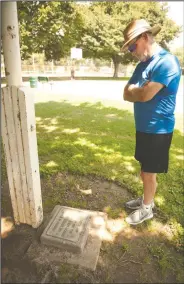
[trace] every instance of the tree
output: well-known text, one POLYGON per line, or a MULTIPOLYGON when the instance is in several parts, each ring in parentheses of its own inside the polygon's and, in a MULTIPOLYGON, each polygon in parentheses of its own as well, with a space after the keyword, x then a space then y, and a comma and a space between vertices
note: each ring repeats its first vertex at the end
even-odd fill
POLYGON ((157 36, 157 40, 164 48, 168 48, 167 44, 179 33, 180 29, 173 21, 167 18, 167 12, 168 10, 167 3, 153 2, 109 2, 90 2, 84 5, 71 2, 47 1, 17 1, 20 26, 21 52, 22 59, 29 58, 32 53, 45 53, 46 60, 58 60, 69 55, 70 47, 79 47, 83 48, 83 53, 84 57, 98 58, 102 58, 106 60, 112 60, 114 64, 114 77, 118 77, 118 70, 120 62, 125 65, 131 62, 136 62, 130 53, 121 53, 120 49, 123 43, 123 31, 129 22, 134 19, 143 18, 147 19, 151 25, 160 24, 162 28, 161 32, 157 36))
POLYGON ((39 3, 38 1, 19 1, 21 2, 17 2, 18 18, 19 22, 20 40, 20 45, 21 55, 22 59, 28 59, 35 50, 35 41, 34 36, 35 24, 35 20, 39 3))
POLYGON ((184 68, 184 52, 183 47, 179 47, 181 48, 178 48, 173 52, 177 57, 179 61, 182 68, 184 68))
POLYGON ((167 44, 179 33, 180 28, 171 20, 167 18, 167 12, 168 8, 166 3, 152 2, 96 2, 86 7, 81 5, 80 9, 85 25, 83 29, 83 35, 80 44, 83 49, 84 56, 108 59, 112 59, 114 64, 114 77, 118 77, 118 72, 119 64, 121 63, 125 65, 131 62, 135 62, 135 60, 130 53, 120 53, 120 49, 123 43, 123 31, 130 21, 134 19, 145 18, 151 25, 160 24, 162 28, 161 32, 158 34, 157 39, 158 43, 165 48, 168 48, 167 44))
POLYGON ((36 53, 45 53, 46 60, 58 60, 70 53, 70 48, 75 45, 79 37, 81 22, 80 16, 75 8, 76 4, 71 2, 43 1, 23 1, 18 3, 18 15, 20 26, 21 51, 22 59, 29 58, 33 52, 36 53))

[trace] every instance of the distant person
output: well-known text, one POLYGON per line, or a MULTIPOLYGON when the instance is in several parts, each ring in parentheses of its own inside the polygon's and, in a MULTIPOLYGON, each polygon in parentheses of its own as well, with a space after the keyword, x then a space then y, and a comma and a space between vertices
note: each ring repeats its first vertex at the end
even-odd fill
POLYGON ((73 66, 71 68, 71 80, 74 80, 75 78, 75 70, 73 66))
POLYGON ((134 113, 136 132, 136 136, 135 159, 140 162, 141 171, 140 175, 143 182, 143 186, 144 194, 137 199, 126 202, 126 207, 135 211, 126 218, 127 223, 135 225, 153 217, 154 199, 157 185, 156 178, 157 173, 167 173, 169 160, 169 151, 172 139, 175 122, 174 114, 176 101, 176 96, 181 75, 181 68, 178 59, 169 52, 159 46, 155 41, 154 36, 162 29, 158 26, 151 27, 144 19, 139 19, 131 22, 124 30, 124 37, 125 41, 121 51, 128 51, 140 61, 136 67, 132 76, 124 89, 124 100, 134 103, 134 113))

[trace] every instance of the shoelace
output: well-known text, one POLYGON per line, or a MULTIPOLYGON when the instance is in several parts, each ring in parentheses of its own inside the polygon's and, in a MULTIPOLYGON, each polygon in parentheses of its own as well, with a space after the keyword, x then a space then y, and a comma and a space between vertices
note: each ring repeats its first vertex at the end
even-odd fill
MULTIPOLYGON (((134 213, 138 211, 139 213, 139 217, 143 217, 147 214, 144 215, 144 211, 146 214, 146 210, 143 209, 143 208, 139 208, 141 209, 138 209, 134 211, 130 214, 130 216, 136 214, 134 213)), ((147 211, 147 213, 148 213, 148 212, 147 211)))

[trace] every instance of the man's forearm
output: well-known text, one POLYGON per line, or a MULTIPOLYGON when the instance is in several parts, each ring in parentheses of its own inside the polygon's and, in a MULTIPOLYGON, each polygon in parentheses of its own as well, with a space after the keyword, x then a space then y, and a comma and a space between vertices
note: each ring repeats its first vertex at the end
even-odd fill
POLYGON ((144 91, 142 87, 137 87, 134 85, 130 85, 129 87, 124 90, 124 100, 131 102, 141 102, 143 101, 144 91))

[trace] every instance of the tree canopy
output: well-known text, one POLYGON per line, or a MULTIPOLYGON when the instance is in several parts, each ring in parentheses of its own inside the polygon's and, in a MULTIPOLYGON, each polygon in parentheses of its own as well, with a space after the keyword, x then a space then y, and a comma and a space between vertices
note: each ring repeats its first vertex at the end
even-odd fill
POLYGON ((23 1, 17 3, 18 7, 18 15, 20 26, 21 50, 21 54, 23 59, 29 58, 32 53, 39 53, 44 52, 45 54, 46 60, 58 60, 68 54, 70 50, 70 48, 74 46, 79 37, 81 23, 80 16, 75 8, 75 4, 71 2, 43 1, 23 1))
POLYGON ((44 52, 47 60, 58 60, 68 55, 71 47, 82 47, 84 57, 99 58, 113 60, 114 66, 114 77, 118 76, 118 67, 120 63, 125 64, 136 61, 129 53, 121 53, 120 49, 123 43, 123 31, 130 21, 134 19, 144 18, 152 25, 159 24, 162 28, 156 38, 158 43, 164 48, 168 48, 168 43, 179 33, 180 29, 172 20, 167 17, 168 8, 167 3, 155 2, 123 2, 112 2, 108 1, 96 2, 88 2, 88 5, 65 1, 66 2, 48 1, 23 1, 18 3, 18 10, 20 26, 21 42, 21 50, 22 58, 28 58, 32 53, 44 52))
POLYGON ((180 64, 184 69, 184 52, 183 47, 179 47, 181 48, 178 48, 173 52, 177 57, 179 60, 180 64))
POLYGON ((168 48, 168 44, 178 33, 180 29, 171 19, 167 18, 168 7, 166 3, 152 2, 96 2, 88 8, 88 13, 82 13, 85 24, 85 30, 84 35, 81 39, 81 45, 86 56, 105 58, 110 58, 113 60, 115 68, 114 76, 117 77, 119 63, 126 64, 131 61, 134 62, 135 60, 130 53, 120 53, 120 49, 123 43, 123 31, 128 24, 134 19, 145 18, 149 22, 151 26, 158 24, 163 28, 157 36, 157 41, 163 48, 168 48))

